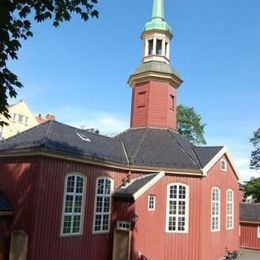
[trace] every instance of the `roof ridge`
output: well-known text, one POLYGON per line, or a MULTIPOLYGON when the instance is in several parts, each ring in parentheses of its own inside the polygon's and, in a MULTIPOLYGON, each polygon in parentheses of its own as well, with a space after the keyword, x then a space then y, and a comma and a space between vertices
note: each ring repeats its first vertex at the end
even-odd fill
MULTIPOLYGON (((181 147, 182 151, 184 151, 184 153, 188 155, 188 157, 192 160, 195 165, 200 167, 201 168, 200 162, 198 160, 199 166, 191 156, 184 148, 180 143, 178 140, 176 140, 175 136, 174 136, 172 131, 168 129, 167 131, 168 131, 176 143, 181 147)), ((193 150, 193 148, 192 150, 193 152, 194 153, 196 158, 197 158, 197 157, 194 151, 193 150)), ((192 148, 194 147, 195 146, 191 143, 188 143, 192 145, 192 148)), ((185 139, 184 140, 187 142, 185 139)))
POLYGON ((199 158, 199 157, 195 151, 196 146, 192 147, 192 149, 200 165, 199 165, 201 169, 203 168, 202 165, 202 163, 200 159, 199 158))
POLYGON ((149 128, 145 128, 145 130, 141 137, 138 141, 135 152, 133 154, 131 160, 130 158, 130 163, 132 163, 135 158, 136 157, 138 152, 139 152, 141 144, 144 140, 147 135, 148 129, 149 128))
POLYGON ((124 144, 123 141, 120 141, 125 155, 127 162, 128 166, 130 163, 129 156, 128 155, 124 144))

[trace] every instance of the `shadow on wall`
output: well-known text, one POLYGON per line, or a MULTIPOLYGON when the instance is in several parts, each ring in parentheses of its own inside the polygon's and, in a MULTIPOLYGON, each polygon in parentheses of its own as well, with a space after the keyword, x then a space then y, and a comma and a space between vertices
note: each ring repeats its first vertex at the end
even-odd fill
POLYGON ((11 235, 13 231, 19 229, 23 229, 30 237, 32 230, 33 208, 36 202, 36 198, 34 195, 34 184, 37 180, 34 175, 36 168, 36 163, 37 158, 32 159, 24 158, 12 158, 8 159, 0 159, 0 189, 5 195, 14 208, 15 212, 14 216, 10 217, 0 217, 0 259, 8 259, 9 252, 10 246, 11 235))

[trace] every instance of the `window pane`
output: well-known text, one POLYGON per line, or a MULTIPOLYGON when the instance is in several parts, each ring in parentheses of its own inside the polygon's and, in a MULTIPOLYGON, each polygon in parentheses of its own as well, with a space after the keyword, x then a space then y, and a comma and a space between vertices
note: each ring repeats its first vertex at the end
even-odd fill
POLYGON ((74 192, 75 177, 76 176, 69 176, 67 182, 67 192, 74 192))
POLYGON ((153 40, 149 40, 148 43, 148 55, 152 55, 153 53, 153 40))
POLYGON ((83 193, 83 178, 79 177, 77 177, 76 189, 76 193, 83 193))
POLYGON ((162 55, 162 40, 157 39, 156 46, 156 54, 158 55, 162 55))
POLYGON ((71 195, 66 195, 65 208, 65 213, 67 213, 72 212, 73 202, 73 196, 71 195))

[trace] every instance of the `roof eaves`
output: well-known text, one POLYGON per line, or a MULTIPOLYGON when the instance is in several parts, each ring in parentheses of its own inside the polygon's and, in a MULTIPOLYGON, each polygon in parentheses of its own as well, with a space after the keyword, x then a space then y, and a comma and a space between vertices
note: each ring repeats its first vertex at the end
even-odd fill
POLYGON ((139 190, 135 193, 133 195, 134 200, 136 200, 141 196, 154 185, 165 176, 165 172, 163 171, 160 172, 153 178, 147 183, 139 190))
POLYGON ((241 179, 239 177, 238 170, 237 170, 229 152, 227 148, 227 147, 224 146, 205 166, 202 170, 203 174, 203 176, 207 176, 208 171, 210 170, 221 157, 226 154, 227 157, 229 161, 231 166, 233 169, 237 179, 237 180, 241 179))

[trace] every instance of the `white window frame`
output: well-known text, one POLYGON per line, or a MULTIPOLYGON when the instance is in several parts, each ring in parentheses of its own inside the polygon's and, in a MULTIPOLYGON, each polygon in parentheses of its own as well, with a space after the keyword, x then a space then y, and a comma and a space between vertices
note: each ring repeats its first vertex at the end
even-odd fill
POLYGON ((260 225, 258 225, 257 228, 257 238, 259 238, 260 240, 260 225))
POLYGON ((220 170, 224 172, 227 172, 227 163, 226 159, 221 159, 220 162, 220 170), (222 167, 222 165, 224 162, 224 167, 222 167))
POLYGON ((234 193, 232 189, 228 189, 226 193, 226 229, 229 230, 234 229, 234 193), (231 201, 229 201, 229 194, 231 191, 231 201), (229 211, 229 206, 231 210, 231 213, 227 212, 229 211), (231 226, 229 226, 230 220, 231 218, 231 226))
POLYGON ((152 194, 148 195, 148 203, 147 208, 148 206, 148 211, 155 211, 156 205, 156 196, 152 194))
POLYGON ((215 186, 215 187, 212 188, 211 193, 211 232, 216 232, 220 231, 221 219, 221 211, 220 213, 221 207, 221 192, 220 188, 219 188, 215 186), (213 194, 214 190, 216 190, 218 191, 219 199, 217 200, 213 200, 213 194), (213 227, 213 219, 216 218, 218 219, 218 227, 213 227), (219 207, 215 208, 215 212, 217 208, 217 210, 218 214, 213 214, 213 207, 215 207, 217 206, 219 207))
MULTIPOLYGON (((80 173, 76 172, 70 172, 65 175, 64 190, 63 203, 62 212, 61 223, 60 236, 75 236, 82 235, 83 233, 85 206, 86 192, 86 188, 87 180, 86 176, 80 173), (64 233, 64 219, 66 215, 69 216, 80 216, 80 225, 79 232, 76 232, 64 233), (75 196, 82 196, 81 211, 81 212, 74 213, 76 212, 68 213, 65 212, 66 200, 66 195, 72 195, 73 197, 73 204, 72 208, 74 207, 75 201, 75 196), (72 176, 75 176, 76 180, 77 178, 78 177, 83 178, 83 192, 81 193, 71 192, 67 192, 67 190, 68 178, 72 176)), ((76 187, 76 182, 75 180, 75 186, 73 187, 76 187)))
POLYGON ((114 181, 111 177, 105 176, 101 176, 96 179, 95 194, 94 209, 93 220, 92 233, 95 234, 109 233, 110 231, 111 214, 112 210, 112 195, 114 188, 114 181), (96 211, 97 207, 97 197, 99 196, 103 198, 106 197, 110 197, 110 201, 109 210, 108 212, 103 212, 103 207, 101 213, 97 213, 96 211), (98 181, 102 179, 111 181, 110 194, 110 195, 104 195, 97 194, 98 188, 98 181), (95 230, 95 226, 96 218, 97 215, 101 215, 101 230, 95 230), (102 220, 104 215, 108 215, 108 229, 105 229, 105 230, 102 228, 103 224, 102 220))
POLYGON ((189 187, 187 184, 181 183, 169 183, 167 186, 167 194, 166 217, 166 225, 165 232, 168 233, 188 233, 189 227, 189 187), (175 216, 176 218, 176 230, 169 230, 169 219, 171 216, 175 216), (178 207, 179 201, 185 201, 185 214, 179 214, 178 211, 178 207), (178 217, 184 217, 185 219, 185 221, 184 230, 178 230, 178 217), (169 208, 170 210, 169 204, 170 206, 170 201, 176 201, 176 214, 169 214, 169 208), (178 187, 177 190, 177 198, 170 198, 170 188, 175 185, 178 187), (185 187, 186 197, 187 198, 183 199, 178 198, 180 185, 181 186, 185 187))
POLYGON ((128 231, 132 230, 131 229, 131 222, 127 221, 117 221, 117 230, 128 231))

